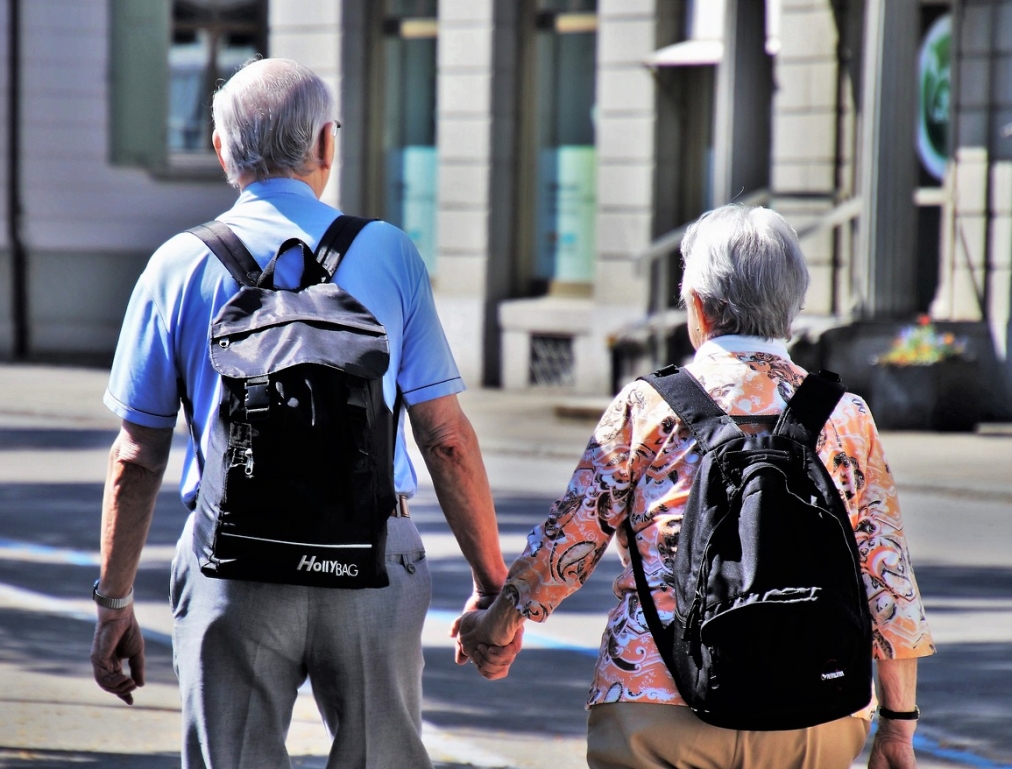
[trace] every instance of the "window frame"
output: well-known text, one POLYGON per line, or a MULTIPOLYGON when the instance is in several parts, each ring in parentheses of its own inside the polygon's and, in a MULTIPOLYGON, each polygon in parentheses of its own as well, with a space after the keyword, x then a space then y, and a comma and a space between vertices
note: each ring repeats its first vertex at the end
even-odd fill
MULTIPOLYGON (((109 107, 109 160, 112 165, 142 167, 159 178, 220 181, 222 171, 212 147, 189 152, 169 148, 170 87, 171 74, 169 60, 174 30, 173 0, 110 0, 109 107)), ((258 23, 262 30, 262 56, 268 56, 269 39, 267 34, 268 0, 253 0, 260 4, 258 23)), ((206 91, 212 81, 208 77, 208 84, 202 87, 206 91)))

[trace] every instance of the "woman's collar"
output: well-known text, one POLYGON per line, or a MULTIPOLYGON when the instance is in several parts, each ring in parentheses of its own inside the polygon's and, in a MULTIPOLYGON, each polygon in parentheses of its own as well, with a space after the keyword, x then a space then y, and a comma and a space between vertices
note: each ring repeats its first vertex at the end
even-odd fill
POLYGON ((741 335, 722 335, 708 340, 697 349, 694 360, 698 361, 703 358, 726 353, 765 353, 790 360, 790 357, 785 340, 779 339, 772 340, 761 337, 741 335))

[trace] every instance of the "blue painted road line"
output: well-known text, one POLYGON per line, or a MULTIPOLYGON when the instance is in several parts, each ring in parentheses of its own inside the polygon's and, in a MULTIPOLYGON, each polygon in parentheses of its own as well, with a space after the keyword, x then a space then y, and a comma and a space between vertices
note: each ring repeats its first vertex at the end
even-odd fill
POLYGON ((40 544, 0 538, 0 557, 28 560, 42 560, 65 563, 78 566, 91 566, 99 564, 99 553, 49 546, 40 544))

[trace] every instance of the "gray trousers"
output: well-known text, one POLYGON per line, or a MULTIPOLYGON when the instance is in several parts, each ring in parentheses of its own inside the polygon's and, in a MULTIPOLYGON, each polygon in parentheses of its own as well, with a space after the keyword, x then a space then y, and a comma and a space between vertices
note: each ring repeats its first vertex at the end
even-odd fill
POLYGON ((332 744, 327 769, 432 769, 420 737, 421 723, 422 627, 431 597, 431 579, 419 533, 409 518, 391 518, 388 526, 387 563, 391 585, 381 589, 344 590, 222 580, 203 577, 192 552, 192 515, 179 541, 172 567, 170 597, 174 620, 174 663, 181 688, 183 729, 183 769, 290 769, 285 743, 298 688, 308 679, 332 744))

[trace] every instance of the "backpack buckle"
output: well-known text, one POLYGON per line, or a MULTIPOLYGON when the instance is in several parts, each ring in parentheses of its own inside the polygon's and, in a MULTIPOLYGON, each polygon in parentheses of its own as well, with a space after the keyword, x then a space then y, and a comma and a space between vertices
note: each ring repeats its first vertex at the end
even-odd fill
POLYGON ((244 384, 245 388, 245 394, 244 405, 248 419, 260 419, 268 417, 270 405, 269 377, 265 375, 246 380, 244 384))

